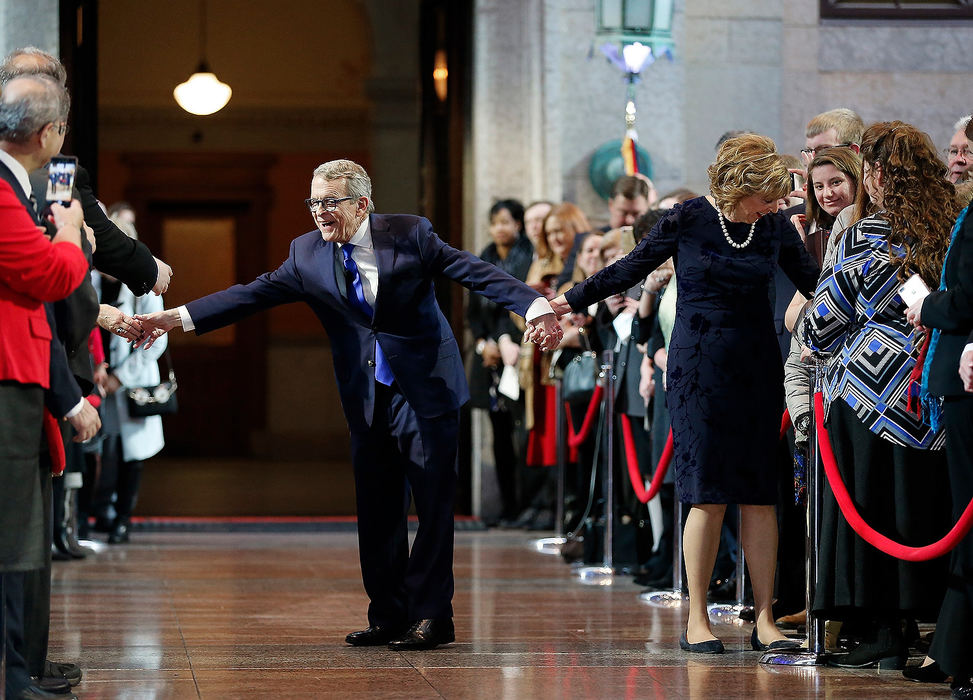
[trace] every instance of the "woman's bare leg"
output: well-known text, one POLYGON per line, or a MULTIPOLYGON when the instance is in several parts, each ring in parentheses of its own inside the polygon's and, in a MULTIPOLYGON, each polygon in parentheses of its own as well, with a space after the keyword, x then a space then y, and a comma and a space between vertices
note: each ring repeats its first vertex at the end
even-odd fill
POLYGON ((721 528, 726 508, 725 504, 694 504, 691 508, 685 525, 683 544, 689 594, 689 617, 687 625, 687 641, 692 644, 714 639, 707 610, 707 594, 714 567, 719 545, 721 528))

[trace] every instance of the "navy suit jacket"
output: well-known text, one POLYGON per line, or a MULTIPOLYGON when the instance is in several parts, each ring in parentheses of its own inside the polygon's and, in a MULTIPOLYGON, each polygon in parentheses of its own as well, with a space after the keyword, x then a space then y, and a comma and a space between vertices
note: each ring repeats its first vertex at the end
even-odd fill
POLYGON ((363 431, 371 424, 374 406, 374 346, 376 340, 383 350, 400 391, 419 417, 434 417, 458 408, 470 398, 458 344, 435 298, 434 279, 441 275, 456 281, 522 317, 539 294, 505 272, 467 252, 451 248, 436 235, 427 219, 415 215, 370 215, 370 228, 379 276, 373 319, 351 306, 340 291, 335 272, 336 244, 324 240, 317 229, 292 240, 288 259, 275 271, 265 273, 247 285, 238 285, 186 304, 198 334, 226 326, 258 311, 285 303, 303 301, 311 307, 331 339, 336 378, 346 418, 352 431, 363 431))

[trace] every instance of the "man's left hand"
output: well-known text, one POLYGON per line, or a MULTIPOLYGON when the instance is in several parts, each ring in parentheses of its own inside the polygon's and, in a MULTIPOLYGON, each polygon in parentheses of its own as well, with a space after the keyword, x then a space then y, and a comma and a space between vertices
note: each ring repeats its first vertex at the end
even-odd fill
POLYGON ((964 384, 964 389, 968 392, 973 392, 973 350, 967 350, 961 354, 958 372, 964 384))
POLYGON ((559 344, 563 337, 563 331, 554 313, 549 313, 537 317, 531 321, 527 322, 527 330, 524 337, 525 342, 536 342, 542 351, 554 350, 559 344))

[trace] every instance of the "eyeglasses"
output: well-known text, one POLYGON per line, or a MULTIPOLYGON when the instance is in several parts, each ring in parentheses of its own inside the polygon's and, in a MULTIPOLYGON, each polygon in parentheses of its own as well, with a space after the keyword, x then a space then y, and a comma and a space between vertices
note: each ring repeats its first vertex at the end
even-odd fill
POLYGON ((948 160, 952 160, 961 157, 965 160, 970 160, 973 156, 973 152, 968 146, 961 149, 955 147, 950 147, 943 150, 943 154, 948 160))
POLYGON ((800 153, 808 158, 813 158, 817 152, 830 148, 840 148, 853 146, 853 144, 849 142, 832 145, 834 146, 824 146, 817 148, 809 148, 801 149, 800 153))
POLYGON ((318 199, 310 198, 306 199, 305 203, 311 212, 315 213, 323 207, 324 211, 332 212, 336 210, 339 203, 345 201, 355 199, 355 197, 347 196, 348 197, 318 199))
POLYGON ((69 130, 69 125, 65 121, 60 122, 52 123, 57 131, 58 135, 66 135, 69 130))

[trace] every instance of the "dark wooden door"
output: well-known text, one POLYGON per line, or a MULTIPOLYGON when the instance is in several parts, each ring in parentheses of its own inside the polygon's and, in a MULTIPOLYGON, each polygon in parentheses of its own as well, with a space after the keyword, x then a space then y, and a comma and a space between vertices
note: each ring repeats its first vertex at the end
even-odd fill
MULTIPOLYGON (((142 154, 125 157, 132 176, 125 193, 137 211, 137 226, 142 238, 155 254, 172 266, 174 273, 169 292, 164 297, 168 309, 237 283, 247 283, 266 270, 265 236, 269 205, 265 175, 273 159, 269 157, 211 154, 142 154)), ((263 434, 266 423, 267 314, 258 314, 235 325, 202 336, 177 330, 170 333, 171 355, 179 383, 180 412, 165 419, 167 456, 246 456, 253 453, 252 436, 263 434)))

